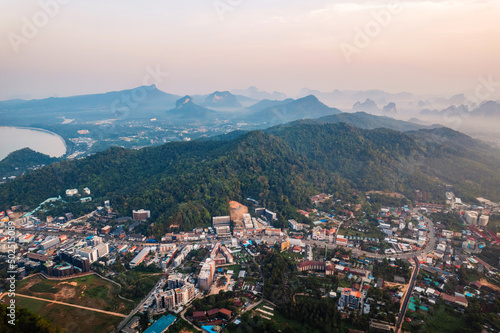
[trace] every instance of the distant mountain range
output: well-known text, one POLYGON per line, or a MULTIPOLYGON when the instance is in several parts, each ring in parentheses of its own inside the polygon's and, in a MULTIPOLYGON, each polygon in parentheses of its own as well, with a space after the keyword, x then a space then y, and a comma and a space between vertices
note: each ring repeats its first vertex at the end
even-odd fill
POLYGON ((255 112, 247 117, 252 121, 263 121, 268 125, 273 125, 285 123, 299 119, 318 118, 323 116, 342 113, 338 109, 329 107, 321 102, 313 95, 311 95, 295 100, 272 103, 274 102, 265 102, 272 106, 270 106, 255 112))
POLYGON ((270 93, 266 91, 262 91, 255 87, 252 86, 244 90, 234 89, 230 92, 236 95, 245 96, 255 100, 262 100, 266 99, 275 100, 282 100, 287 99, 287 95, 283 93, 274 91, 275 92, 270 93))
POLYGON ((164 111, 174 107, 180 96, 166 93, 157 89, 155 85, 143 86, 132 89, 107 93, 57 98, 51 98, 36 100, 12 100, 0 102, 0 116, 3 124, 26 126, 33 124, 61 124, 64 118, 80 122, 97 121, 111 119, 124 119, 128 120, 147 119, 160 114, 164 111))
POLYGON ((212 121, 215 117, 219 116, 219 113, 215 111, 198 105, 193 102, 193 98, 189 96, 186 96, 176 101, 176 107, 166 112, 163 119, 177 123, 196 122, 201 122, 212 121))
POLYGON ((472 108, 467 105, 452 105, 444 109, 440 110, 436 110, 424 109, 420 111, 419 116, 436 117, 443 117, 460 116, 478 118, 500 118, 500 102, 496 101, 487 101, 477 106, 472 108))

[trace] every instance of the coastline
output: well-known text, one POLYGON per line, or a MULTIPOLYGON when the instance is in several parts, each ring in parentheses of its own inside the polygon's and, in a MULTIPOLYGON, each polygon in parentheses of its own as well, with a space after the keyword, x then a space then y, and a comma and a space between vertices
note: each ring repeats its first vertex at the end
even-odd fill
MULTIPOLYGON (((13 128, 16 129, 29 130, 41 132, 55 136, 59 138, 62 142, 64 146, 64 153, 60 156, 51 156, 53 157, 62 157, 67 154, 68 150, 68 146, 66 140, 60 135, 51 131, 41 128, 30 127, 16 126, 2 126, 4 125, 0 126, 0 131, 3 129, 9 129, 13 128)), ((9 154, 13 152, 14 151, 10 151, 6 156, 9 154)), ((50 156, 51 155, 47 154, 48 155, 50 156)))

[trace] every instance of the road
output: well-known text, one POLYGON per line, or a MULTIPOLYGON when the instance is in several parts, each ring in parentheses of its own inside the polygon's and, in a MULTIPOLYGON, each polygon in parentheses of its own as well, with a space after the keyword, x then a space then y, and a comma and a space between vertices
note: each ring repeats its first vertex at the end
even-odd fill
MULTIPOLYGON (((428 234, 428 241, 425 247, 419 251, 415 251, 399 253, 390 255, 382 254, 378 254, 364 251, 354 248, 351 249, 353 253, 360 255, 364 255, 367 257, 378 259, 389 258, 395 258, 402 259, 415 257, 425 253, 426 254, 431 253, 435 247, 435 242, 436 242, 434 225, 433 221, 426 217, 422 217, 427 224, 428 234)), ((323 247, 327 245, 328 249, 335 249, 337 245, 333 244, 329 244, 323 241, 318 241, 306 239, 302 241, 307 245, 315 245, 323 247)))
MULTIPOLYGON (((134 315, 142 309, 144 304, 151 296, 155 290, 156 288, 160 283, 160 281, 158 281, 145 298, 137 305, 135 309, 132 310, 129 314, 118 326, 117 331, 119 332, 127 323, 134 315)), ((166 274, 171 270, 169 269, 166 274)))
POLYGON ((20 294, 16 293, 16 297, 19 297, 17 296, 38 300, 48 302, 48 303, 52 303, 64 305, 78 308, 91 311, 98 312, 109 315, 121 317, 126 317, 124 314, 116 313, 93 308, 83 306, 67 303, 46 299, 30 296, 20 294))
POLYGON ((413 271, 409 286, 404 296, 404 299, 401 306, 400 311, 396 325, 396 328, 395 333, 398 333, 400 329, 406 313, 416 282, 420 267, 420 265, 417 258, 415 257, 412 259, 415 261, 415 265, 416 265, 413 271))

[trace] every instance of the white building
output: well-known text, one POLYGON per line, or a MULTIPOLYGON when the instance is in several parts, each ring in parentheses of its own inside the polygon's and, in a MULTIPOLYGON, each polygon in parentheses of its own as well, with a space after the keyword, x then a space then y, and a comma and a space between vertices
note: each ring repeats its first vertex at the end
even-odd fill
POLYGON ((65 193, 66 193, 66 196, 72 196, 78 194, 78 189, 74 188, 76 189, 67 189, 65 193))
POLYGON ((466 211, 464 216, 468 224, 473 225, 477 225, 478 217, 478 213, 474 211, 466 211))
POLYGON ((489 221, 489 216, 484 214, 479 217, 479 221, 478 222, 479 226, 484 227, 486 227, 489 221))

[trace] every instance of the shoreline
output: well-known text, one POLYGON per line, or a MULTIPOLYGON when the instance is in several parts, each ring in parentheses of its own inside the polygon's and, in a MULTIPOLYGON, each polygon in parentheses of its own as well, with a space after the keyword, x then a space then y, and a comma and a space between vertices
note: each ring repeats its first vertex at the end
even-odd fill
MULTIPOLYGON (((0 131, 3 129, 8 129, 12 128, 16 129, 29 130, 41 132, 55 136, 59 138, 62 142, 64 146, 64 152, 62 155, 58 156, 51 156, 53 155, 43 153, 43 154, 48 155, 52 157, 56 157, 58 158, 62 157, 67 154, 68 150, 68 146, 66 140, 60 135, 51 131, 41 128, 30 127, 16 126, 0 126, 0 131)), ((7 154, 4 158, 6 157, 13 152, 24 148, 29 148, 34 150, 33 148, 29 147, 24 147, 12 151, 7 154)))

